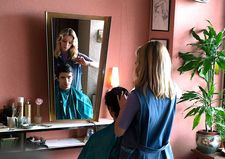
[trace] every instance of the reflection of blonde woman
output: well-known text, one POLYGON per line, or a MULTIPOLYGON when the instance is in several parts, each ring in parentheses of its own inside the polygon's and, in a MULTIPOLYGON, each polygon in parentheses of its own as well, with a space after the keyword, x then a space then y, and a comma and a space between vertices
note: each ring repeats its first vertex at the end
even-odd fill
POLYGON ((64 52, 69 53, 69 58, 74 59, 78 56, 78 39, 76 34, 74 30, 70 28, 65 28, 67 29, 63 29, 59 34, 56 41, 56 46, 55 51, 54 53, 56 58, 60 57, 64 52))
POLYGON ((66 28, 61 31, 60 32, 58 36, 56 41, 56 45, 54 53, 54 63, 55 73, 57 73, 58 68, 63 64, 69 63, 73 70, 74 77, 72 85, 75 89, 81 90, 81 73, 82 75, 81 65, 86 66, 91 66, 97 68, 98 66, 99 65, 90 58, 84 54, 80 53, 78 50, 78 39, 76 34, 74 30, 70 28, 66 28))
POLYGON ((171 78, 171 61, 170 56, 165 46, 161 43, 157 41, 152 42, 147 42, 137 50, 136 68, 135 72, 136 76, 135 84, 135 88, 128 97, 125 95, 119 97, 118 99, 120 107, 120 112, 116 122, 115 123, 115 132, 117 136, 123 136, 119 159, 139 159, 143 158, 160 159, 173 159, 173 155, 169 141, 173 121, 175 113, 176 100, 175 95, 175 90, 173 82, 171 78))

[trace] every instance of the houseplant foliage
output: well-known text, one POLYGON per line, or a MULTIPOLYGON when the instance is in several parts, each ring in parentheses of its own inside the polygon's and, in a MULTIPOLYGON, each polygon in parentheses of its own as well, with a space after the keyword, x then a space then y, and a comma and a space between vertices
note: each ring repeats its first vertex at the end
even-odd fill
POLYGON ((183 61, 182 65, 177 69, 181 74, 188 71, 191 71, 191 79, 197 74, 203 78, 205 82, 205 88, 198 85, 199 91, 187 91, 183 93, 179 103, 186 101, 190 101, 190 106, 184 110, 187 112, 186 117, 194 116, 192 129, 195 129, 199 124, 202 116, 205 115, 205 132, 212 132, 216 129, 219 133, 223 140, 225 139, 225 110, 223 106, 224 100, 223 91, 219 92, 216 91, 215 75, 222 71, 224 72, 225 68, 225 51, 222 47, 225 38, 224 33, 225 28, 221 31, 217 33, 214 28, 210 21, 207 21, 209 25, 198 34, 192 27, 191 33, 196 42, 190 44, 195 51, 189 52, 180 52, 179 56, 183 61), (200 33, 202 36, 201 38, 200 33))

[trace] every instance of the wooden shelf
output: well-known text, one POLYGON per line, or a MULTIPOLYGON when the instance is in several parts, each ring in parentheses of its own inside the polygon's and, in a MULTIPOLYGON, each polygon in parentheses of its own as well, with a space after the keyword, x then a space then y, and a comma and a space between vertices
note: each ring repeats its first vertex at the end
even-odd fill
POLYGON ((32 148, 27 148, 26 146, 25 151, 35 151, 50 150, 65 149, 70 148, 81 147, 85 145, 85 142, 82 141, 85 139, 81 138, 67 138, 63 139, 56 139, 46 140, 45 145, 48 147, 32 148))
POLYGON ((37 125, 31 126, 27 128, 16 128, 12 129, 6 128, 0 128, 0 135, 4 136, 4 134, 11 134, 16 133, 20 139, 20 150, 18 151, 30 151, 49 150, 53 150, 69 148, 81 147, 85 145, 85 144, 81 138, 76 138, 56 139, 46 140, 46 145, 49 147, 33 148, 26 148, 25 145, 26 137, 27 133, 32 132, 39 132, 57 130, 70 130, 84 128, 93 127, 97 127, 106 126, 112 123, 114 121, 112 120, 105 119, 101 119, 98 121, 82 120, 68 121, 52 122, 44 123, 37 125))
POLYGON ((0 133, 21 132, 32 132, 43 131, 60 130, 73 129, 77 129, 85 127, 101 126, 105 126, 112 123, 113 121, 114 120, 105 119, 101 119, 97 122, 96 121, 82 120, 70 121, 54 122, 49 122, 36 125, 32 126, 28 128, 0 128, 0 133))
POLYGON ((213 154, 205 154, 201 152, 196 149, 193 149, 191 150, 197 158, 198 159, 225 159, 224 155, 223 157, 222 154, 219 152, 217 152, 213 154))

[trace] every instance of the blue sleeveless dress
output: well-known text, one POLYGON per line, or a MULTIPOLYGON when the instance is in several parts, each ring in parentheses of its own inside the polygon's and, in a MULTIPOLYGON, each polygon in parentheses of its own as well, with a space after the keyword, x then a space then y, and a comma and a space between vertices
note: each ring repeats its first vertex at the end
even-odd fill
POLYGON ((137 96, 139 100, 140 104, 140 110, 135 116, 131 124, 128 128, 123 136, 120 153, 119 159, 174 159, 171 147, 169 141, 170 133, 171 133, 173 118, 174 120, 176 102, 176 98, 172 99, 172 100, 168 98, 158 99, 155 97, 151 90, 147 91, 146 95, 142 94, 140 90, 135 89, 134 92, 137 96))

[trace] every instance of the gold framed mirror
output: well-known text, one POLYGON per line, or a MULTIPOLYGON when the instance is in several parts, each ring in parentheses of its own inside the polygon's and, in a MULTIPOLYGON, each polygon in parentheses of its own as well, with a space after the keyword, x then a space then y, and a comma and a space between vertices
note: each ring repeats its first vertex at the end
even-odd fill
MULTIPOLYGON (((98 121, 104 81, 107 54, 111 20, 111 16, 97 16, 81 15, 50 12, 45 12, 46 26, 47 49, 48 55, 47 61, 48 65, 48 87, 49 109, 49 121, 62 120, 86 119, 91 120, 98 121), (69 63, 73 70, 73 65, 79 66, 79 74, 73 71, 71 78, 68 73, 64 74, 60 74, 65 66, 68 65, 68 61, 59 67, 58 59, 65 59, 63 49, 70 48, 76 48, 77 43, 77 54, 76 52, 70 58, 72 64, 69 63), (63 88, 63 84, 66 88, 70 84, 74 91, 70 94, 76 93, 72 96, 67 94, 64 96, 59 93, 63 88), (80 115, 81 111, 88 112, 89 116, 80 115), (65 30, 72 32, 74 34, 64 34, 65 30), (71 115, 74 111, 76 114, 69 117, 65 115, 66 113, 71 115), (59 51, 61 55, 57 56, 57 48, 61 47, 59 51), (66 87, 65 81, 72 81, 70 82, 66 87), (68 104, 69 106, 74 108, 67 109, 68 104), (63 116, 58 113, 64 112, 63 116), (64 84, 59 83, 64 80, 64 84), (75 101, 72 105, 70 101, 75 101), (86 108, 90 108, 91 111, 87 110, 86 108), (65 39, 64 35, 69 38, 65 39), (78 82, 77 86, 73 85, 78 82), (78 42, 75 42, 77 38, 78 42), (57 95, 60 94, 60 97, 57 95)), ((67 51, 66 59, 70 56, 72 51, 67 51)))

